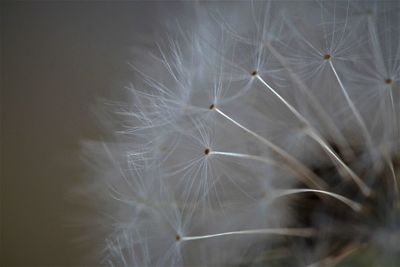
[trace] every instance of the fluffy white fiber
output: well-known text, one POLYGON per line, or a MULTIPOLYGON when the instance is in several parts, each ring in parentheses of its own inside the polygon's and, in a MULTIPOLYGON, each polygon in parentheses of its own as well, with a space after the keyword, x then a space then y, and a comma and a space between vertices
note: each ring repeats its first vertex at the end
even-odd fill
POLYGON ((171 23, 161 40, 155 37, 155 49, 136 50, 140 56, 131 65, 135 74, 126 89, 131 97, 121 102, 105 101, 104 105, 110 112, 102 118, 114 134, 111 142, 90 143, 86 146, 96 180, 90 193, 99 197, 99 210, 106 215, 96 220, 106 234, 103 262, 113 266, 336 266, 395 266, 399 265, 400 229, 399 219, 400 83, 400 2, 370 1, 254 1, 250 2, 186 2, 183 14, 171 23))

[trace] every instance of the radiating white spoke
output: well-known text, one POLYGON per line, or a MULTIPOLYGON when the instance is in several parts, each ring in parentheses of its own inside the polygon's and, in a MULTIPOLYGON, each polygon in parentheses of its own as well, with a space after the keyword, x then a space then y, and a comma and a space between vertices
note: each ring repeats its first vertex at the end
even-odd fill
POLYGON ((256 78, 265 86, 279 98, 279 99, 305 126, 306 124, 306 129, 305 133, 306 133, 314 140, 326 151, 333 161, 337 163, 337 165, 341 167, 337 170, 340 171, 342 167, 346 172, 349 177, 358 185, 363 194, 367 196, 370 195, 371 191, 355 173, 337 156, 326 142, 322 138, 318 133, 311 125, 306 118, 301 115, 296 108, 295 108, 289 103, 275 90, 263 79, 256 73, 256 78))
POLYGON ((313 188, 323 189, 327 187, 327 184, 322 180, 313 172, 307 167, 285 151, 274 144, 267 139, 261 136, 242 125, 233 119, 223 112, 218 108, 214 108, 216 112, 217 112, 232 123, 251 135, 270 148, 274 152, 282 158, 282 162, 289 165, 291 169, 295 169, 301 176, 304 183, 313 188))
POLYGON ((295 108, 288 102, 275 90, 259 75, 257 73, 256 78, 265 86, 289 109, 296 117, 299 120, 306 125, 309 125, 308 121, 298 112, 296 108, 295 108))
POLYGON ((310 102, 317 112, 318 115, 321 116, 323 125, 326 125, 331 133, 334 137, 338 145, 345 156, 349 158, 353 158, 354 156, 353 152, 349 147, 348 141, 346 139, 322 106, 321 104, 310 91, 304 83, 296 73, 292 70, 284 57, 268 42, 266 45, 271 52, 288 72, 291 78, 298 86, 302 92, 306 95, 310 102))
POLYGON ((220 233, 206 235, 190 236, 177 236, 177 240, 184 241, 189 241, 205 239, 235 235, 256 235, 269 234, 289 236, 302 237, 311 237, 315 235, 316 231, 311 228, 266 228, 264 229, 256 229, 237 231, 224 232, 220 233))
POLYGON ((371 194, 371 190, 362 180, 357 174, 355 174, 351 168, 337 156, 335 152, 328 146, 327 146, 325 141, 321 139, 321 137, 317 135, 313 132, 309 130, 309 136, 310 136, 321 145, 321 146, 328 154, 338 165, 338 171, 340 172, 343 170, 347 173, 344 175, 352 179, 357 185, 365 196, 369 196, 371 194))
POLYGON ((365 124, 363 119, 355 106, 343 84, 331 60, 329 63, 331 69, 334 74, 343 94, 345 97, 346 101, 350 108, 360 127, 360 128, 370 150, 371 152, 373 146, 371 137, 365 124))
POLYGON ((302 193, 317 193, 327 195, 332 197, 342 202, 347 205, 355 211, 357 212, 361 211, 362 207, 362 205, 348 198, 338 194, 331 192, 322 190, 308 189, 290 189, 286 190, 282 190, 279 194, 274 194, 274 197, 280 197, 285 196, 302 193))

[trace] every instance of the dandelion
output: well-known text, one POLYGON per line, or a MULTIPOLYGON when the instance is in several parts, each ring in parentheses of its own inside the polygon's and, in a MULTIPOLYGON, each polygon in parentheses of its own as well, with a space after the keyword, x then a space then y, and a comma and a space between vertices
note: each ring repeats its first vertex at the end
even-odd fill
POLYGON ((96 190, 103 188, 102 209, 110 215, 102 221, 106 229, 104 262, 112 266, 335 266, 377 266, 399 263, 400 211, 399 185, 400 171, 400 41, 399 4, 395 2, 311 1, 302 2, 252 1, 231 3, 192 3, 164 39, 156 42, 155 48, 148 51, 144 64, 131 63, 135 77, 126 89, 131 99, 120 102, 106 102, 111 110, 114 135, 111 141, 89 146, 88 150, 104 151, 101 163, 95 165, 99 176, 96 190), (370 265, 363 261, 368 257, 370 265))

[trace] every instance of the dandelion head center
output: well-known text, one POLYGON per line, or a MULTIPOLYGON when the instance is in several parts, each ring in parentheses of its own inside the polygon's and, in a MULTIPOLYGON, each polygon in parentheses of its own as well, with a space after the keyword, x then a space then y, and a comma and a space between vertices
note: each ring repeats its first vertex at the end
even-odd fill
MULTIPOLYGON (((373 225, 377 225, 378 219, 374 218, 390 217, 393 211, 394 204, 387 201, 396 194, 392 187, 398 185, 390 178, 391 174, 390 168, 374 169, 371 164, 365 164, 361 168, 359 163, 365 159, 365 151, 358 150, 356 146, 352 146, 355 155, 352 157, 346 156, 340 148, 336 145, 332 143, 331 147, 347 166, 358 166, 358 173, 361 179, 366 180, 367 178, 364 174, 372 174, 379 178, 371 185, 374 189, 374 193, 366 197, 361 196, 353 182, 342 180, 342 174, 335 165, 330 162, 310 166, 311 170, 329 185, 329 190, 355 201, 359 201, 363 208, 357 214, 350 209, 345 209, 343 205, 339 203, 333 198, 325 198, 317 194, 307 194, 299 195, 290 200, 297 207, 303 207, 293 212, 295 221, 305 228, 315 228, 320 230, 323 235, 310 239, 311 244, 318 244, 322 242, 329 243, 332 247, 337 246, 338 253, 344 253, 347 246, 359 246, 366 240, 371 240, 373 234, 376 230, 373 225), (351 238, 343 237, 339 244, 337 237, 346 233, 347 229, 343 227, 335 226, 335 222, 339 222, 345 225, 353 225, 355 229, 364 229, 368 227, 369 231, 358 231, 354 232, 351 238), (333 224, 326 228, 321 228, 321 219, 316 218, 323 218, 324 222, 333 224), (365 218, 371 218, 367 224, 365 218)), ((390 159, 390 164, 396 171, 400 166, 399 155, 392 155, 390 159)), ((304 188, 304 184, 298 184, 299 188, 304 188)), ((368 161, 374 161, 370 157, 368 161)))

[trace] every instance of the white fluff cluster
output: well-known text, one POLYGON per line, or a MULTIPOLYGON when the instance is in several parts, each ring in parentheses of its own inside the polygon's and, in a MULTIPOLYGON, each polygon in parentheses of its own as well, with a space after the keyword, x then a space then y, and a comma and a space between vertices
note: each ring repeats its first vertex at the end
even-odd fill
POLYGON ((87 147, 106 156, 96 167, 99 182, 95 188, 104 200, 101 208, 108 215, 101 221, 107 232, 105 262, 113 266, 332 266, 353 254, 377 246, 398 256, 400 243, 395 237, 390 244, 388 237, 399 236, 399 201, 398 197, 400 134, 400 2, 368 1, 254 1, 236 2, 186 3, 186 11, 170 29, 163 42, 157 42, 157 48, 140 52, 141 58, 131 64, 136 76, 127 88, 131 97, 123 102, 106 102, 113 112, 108 119, 115 134, 113 141, 100 144, 93 143, 87 147), (102 191, 100 184, 106 185, 107 191, 102 191))

